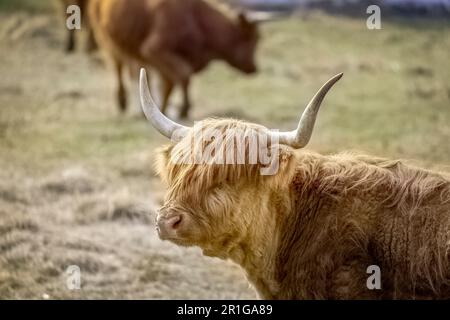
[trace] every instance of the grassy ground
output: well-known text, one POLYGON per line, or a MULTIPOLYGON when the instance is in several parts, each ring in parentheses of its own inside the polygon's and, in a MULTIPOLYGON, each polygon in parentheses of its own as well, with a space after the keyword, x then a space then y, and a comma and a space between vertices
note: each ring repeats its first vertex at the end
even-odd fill
MULTIPOLYGON (((46 293, 52 298, 249 298, 256 297, 238 268, 226 262, 203 257, 197 249, 184 250, 158 240, 152 227, 153 212, 165 191, 151 171, 154 148, 166 142, 142 120, 135 100, 127 116, 118 116, 113 97, 114 79, 110 70, 82 52, 71 55, 63 54, 64 29, 56 14, 11 10, 0 12, 0 199, 0 298, 40 298, 46 293), (82 271, 83 291, 67 291, 65 270, 71 264, 79 265, 82 271)), ((193 93, 194 107, 192 120, 213 116, 231 116, 255 121, 274 128, 291 129, 295 125, 303 107, 323 82, 338 72, 345 72, 344 77, 325 101, 309 148, 325 153, 354 150, 391 158, 415 159, 424 167, 450 169, 450 69, 448 63, 450 48, 449 23, 386 21, 380 31, 370 31, 365 28, 365 20, 339 18, 314 14, 301 18, 263 25, 261 46, 258 53, 260 72, 256 77, 245 77, 218 62, 194 80, 193 93)), ((1 0, 0 9, 7 8, 12 1, 1 0)))
POLYGON ((34 0, 0 0, 0 11, 13 12, 22 11, 35 12, 47 12, 51 10, 53 5, 60 0, 42 0, 38 1, 34 0))

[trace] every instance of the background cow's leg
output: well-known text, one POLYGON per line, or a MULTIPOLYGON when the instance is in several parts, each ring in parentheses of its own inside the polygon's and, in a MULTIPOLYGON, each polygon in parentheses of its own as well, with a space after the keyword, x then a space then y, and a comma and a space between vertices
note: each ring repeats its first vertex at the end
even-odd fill
POLYGON ((73 52, 75 48, 75 30, 68 30, 67 35, 66 46, 65 51, 69 53, 73 52))
POLYGON ((91 27, 89 25, 88 28, 88 34, 86 44, 86 52, 90 53, 93 52, 98 49, 98 46, 95 38, 94 33, 91 27))
MULTIPOLYGON (((180 111, 180 118, 186 118, 188 114, 190 107, 189 93, 188 92, 190 75, 191 77, 192 73, 192 69, 188 63, 183 59, 176 55, 170 52, 159 53, 159 58, 161 62, 161 67, 164 71, 168 79, 172 82, 172 87, 176 84, 181 86, 182 90, 183 98, 183 102, 182 107, 180 111)), ((170 92, 168 95, 170 96, 170 92)), ((164 101, 163 104, 164 107, 164 101)))
POLYGON ((76 1, 79 6, 81 10, 81 14, 83 25, 84 30, 86 30, 87 35, 85 47, 85 52, 90 53, 94 51, 98 48, 97 43, 94 36, 93 28, 92 28, 89 20, 89 16, 87 11, 88 9, 88 3, 87 5, 88 0, 80 0, 76 1))
POLYGON ((189 113, 190 105, 189 88, 190 80, 188 79, 182 83, 182 87, 183 101, 182 107, 180 111, 180 118, 187 118, 189 113))
POLYGON ((143 45, 141 51, 145 57, 151 57, 151 59, 155 65, 158 65, 159 70, 167 80, 163 80, 166 84, 162 92, 163 96, 162 112, 165 113, 170 95, 174 85, 181 85, 183 92, 184 99, 180 117, 186 117, 190 106, 189 101, 189 97, 187 93, 189 84, 189 79, 193 72, 191 65, 181 57, 164 47, 164 44, 154 38, 149 38, 143 45), (170 80, 171 85, 167 84, 170 80))
POLYGON ((71 30, 67 28, 66 23, 67 15, 66 10, 67 12, 67 7, 72 4, 78 5, 78 1, 74 1, 62 0, 61 3, 61 12, 64 23, 64 28, 67 29, 65 44, 65 50, 68 54, 69 53, 73 52, 75 49, 75 30, 71 30))
POLYGON ((123 80, 123 64, 120 60, 116 60, 114 61, 115 65, 117 78, 117 99, 120 112, 125 112, 127 107, 127 100, 126 91, 123 80))
POLYGON ((166 114, 167 109, 170 97, 172 92, 173 92, 174 84, 172 80, 168 77, 167 76, 161 75, 161 90, 162 96, 161 113, 166 114))

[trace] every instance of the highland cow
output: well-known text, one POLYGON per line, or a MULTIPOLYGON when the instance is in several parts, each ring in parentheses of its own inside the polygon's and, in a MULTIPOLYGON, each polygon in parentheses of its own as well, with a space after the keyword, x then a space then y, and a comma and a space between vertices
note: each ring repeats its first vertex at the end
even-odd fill
POLYGON ((90 0, 88 9, 96 38, 101 48, 112 58, 117 80, 117 98, 119 109, 123 112, 127 107, 127 94, 123 79, 123 67, 129 67, 133 70, 135 65, 144 65, 152 68, 160 76, 161 82, 162 112, 166 113, 169 99, 176 85, 182 89, 183 99, 179 117, 187 117, 191 104, 189 94, 189 86, 193 75, 205 69, 212 60, 223 60, 233 67, 247 74, 256 73, 255 53, 259 37, 257 22, 271 20, 274 15, 268 14, 239 14, 234 17, 205 0, 90 0))
MULTIPOLYGON (((182 246, 199 246, 205 255, 232 260, 241 266, 261 297, 267 299, 413 299, 450 298, 450 179, 442 173, 429 171, 394 161, 368 156, 345 153, 334 155, 322 155, 302 149, 309 141, 319 107, 326 93, 342 75, 335 76, 324 85, 307 106, 296 130, 289 132, 276 132, 255 124, 229 119, 209 119, 204 121, 201 129, 185 127, 170 120, 161 114, 148 89, 146 75, 141 71, 141 101, 146 115, 154 127, 174 142, 159 151, 157 169, 161 178, 168 184, 168 190, 163 207, 158 212, 156 225, 160 238, 182 246), (260 175, 261 164, 222 164, 216 161, 207 163, 189 162, 199 150, 204 150, 214 142, 225 143, 226 139, 210 139, 209 131, 224 132, 230 128, 248 133, 262 132, 274 139, 265 139, 269 149, 277 150, 278 170, 274 175, 260 175), (377 265, 381 271, 381 290, 372 290, 367 285, 367 267, 377 265), (184 150, 193 150, 192 158, 186 157, 184 150)), ((223 154, 211 153, 214 161, 223 154)), ((250 146, 247 138, 245 145, 250 146)))

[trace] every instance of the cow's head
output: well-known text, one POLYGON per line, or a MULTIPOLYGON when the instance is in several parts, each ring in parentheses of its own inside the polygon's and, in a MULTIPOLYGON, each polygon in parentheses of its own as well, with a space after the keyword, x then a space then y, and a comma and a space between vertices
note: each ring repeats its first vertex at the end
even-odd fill
POLYGON ((230 50, 231 55, 227 60, 232 66, 246 73, 250 74, 257 71, 256 61, 256 50, 259 39, 259 24, 277 20, 281 18, 285 18, 287 13, 279 12, 265 12, 251 11, 249 12, 242 12, 237 15, 237 23, 238 31, 235 38, 235 42, 230 50))
POLYGON ((257 68, 255 59, 257 46, 259 38, 258 22, 250 20, 243 12, 238 15, 237 23, 239 31, 236 36, 233 48, 230 48, 232 53, 228 60, 229 63, 234 67, 246 73, 253 73, 257 71, 257 68))
POLYGON ((261 224, 258 218, 267 205, 266 201, 272 201, 271 196, 287 186, 287 182, 293 173, 295 154, 292 150, 304 147, 310 139, 319 107, 329 89, 341 78, 342 74, 333 77, 316 94, 306 108, 301 118, 297 129, 289 132, 278 132, 259 125, 231 119, 208 119, 197 123, 192 127, 186 127, 174 122, 161 113, 149 91, 145 70, 142 69, 140 83, 142 107, 147 118, 158 131, 172 140, 171 144, 161 149, 158 154, 157 169, 160 176, 169 186, 165 201, 157 216, 156 225, 160 238, 185 246, 197 245, 203 249, 205 254, 226 257, 237 243, 244 242, 255 225, 261 224), (276 160, 277 170, 266 175, 262 173, 264 168, 271 167, 276 160), (266 161, 260 156, 253 157, 259 150, 269 157, 270 161, 266 161), (251 147, 254 141, 261 149, 251 147))

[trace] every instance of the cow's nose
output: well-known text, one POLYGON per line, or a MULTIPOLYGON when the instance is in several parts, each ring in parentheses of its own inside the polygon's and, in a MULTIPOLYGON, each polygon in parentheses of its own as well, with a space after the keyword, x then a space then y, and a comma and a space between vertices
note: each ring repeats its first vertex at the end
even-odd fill
POLYGON ((244 71, 248 74, 253 74, 257 72, 258 70, 256 66, 254 65, 250 66, 244 71))
POLYGON ((169 216, 158 216, 157 219, 157 224, 156 224, 158 232, 159 235, 162 240, 168 239, 172 239, 177 238, 177 232, 176 232, 180 225, 181 225, 183 218, 181 214, 173 214, 169 216))

